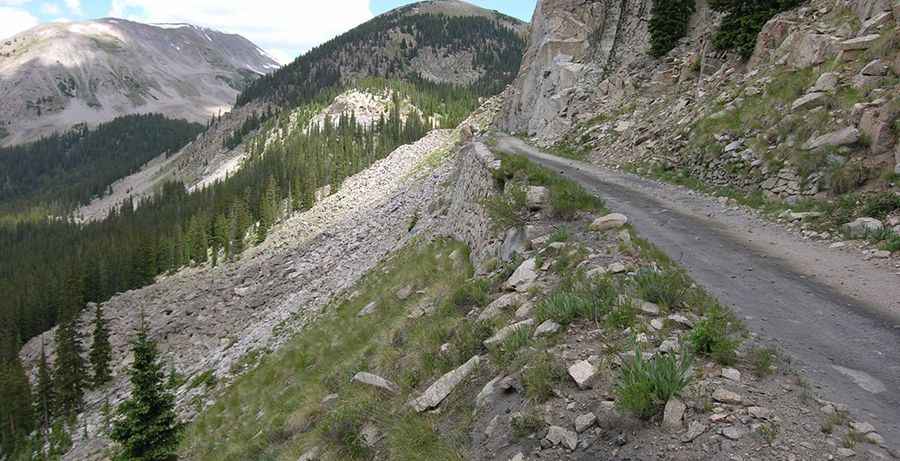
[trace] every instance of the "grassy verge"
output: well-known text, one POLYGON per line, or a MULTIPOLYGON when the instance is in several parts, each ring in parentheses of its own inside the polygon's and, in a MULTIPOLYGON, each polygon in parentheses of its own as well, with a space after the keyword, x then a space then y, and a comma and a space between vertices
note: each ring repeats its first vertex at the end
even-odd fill
MULTIPOLYGON (((251 459, 294 460, 313 445, 323 448, 326 459, 362 459, 370 456, 372 449, 363 442, 362 429, 368 422, 377 426, 382 436, 379 446, 394 459, 463 459, 464 434, 437 429, 447 420, 466 421, 467 402, 449 402, 440 416, 416 415, 404 403, 419 385, 467 360, 466 349, 479 344, 486 333, 460 327, 464 320, 461 312, 451 302, 452 294, 462 287, 471 273, 464 246, 451 242, 439 242, 407 248, 374 270, 357 286, 358 295, 328 307, 326 316, 309 327, 279 351, 262 358, 258 366, 236 379, 224 393, 189 426, 180 451, 185 458, 204 460, 242 460, 251 459), (397 396, 384 395, 350 383, 351 376, 360 371, 370 371, 398 383, 403 391, 397 396), (439 306, 426 322, 406 318, 411 306, 433 298, 439 306), (439 353, 440 345, 449 341, 460 352, 447 358, 439 353), (359 311, 372 301, 379 303, 374 314, 358 318, 359 311), (405 286, 420 292, 403 301, 395 293, 405 286), (322 403, 323 398, 336 393, 330 409, 322 403)), ((464 290, 466 299, 479 290, 464 290)))

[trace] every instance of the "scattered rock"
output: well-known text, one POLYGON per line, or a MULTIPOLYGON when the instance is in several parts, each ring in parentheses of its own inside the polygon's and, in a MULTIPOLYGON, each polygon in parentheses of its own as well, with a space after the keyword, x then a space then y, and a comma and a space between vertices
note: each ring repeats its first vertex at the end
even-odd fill
POLYGON ((582 360, 572 365, 568 368, 568 372, 571 378, 573 379, 580 389, 585 390, 590 388, 596 375, 596 368, 589 362, 582 360))
POLYGON ((855 239, 863 239, 880 232, 885 228, 882 222, 876 219, 868 217, 863 217, 855 220, 842 226, 841 225, 841 230, 848 238, 855 239))
POLYGON ((574 450, 577 448, 578 438, 576 433, 559 426, 551 426, 545 439, 552 446, 557 446, 562 445, 566 447, 570 450, 574 450))
POLYGON ((732 404, 736 405, 741 404, 743 400, 741 396, 734 392, 728 390, 724 388, 719 388, 714 391, 712 396, 715 401, 728 404, 732 404))
POLYGON ((321 449, 318 447, 313 447, 302 454, 298 459, 298 461, 319 461, 321 453, 321 449))
POLYGON ((655 318, 650 321, 650 325, 653 330, 659 331, 663 329, 664 328, 664 324, 663 320, 658 318, 655 318))
POLYGON ((529 209, 535 211, 542 209, 549 203, 550 195, 549 191, 547 188, 540 186, 528 186, 526 201, 529 209))
POLYGON ((857 143, 860 139, 860 131, 854 127, 846 127, 811 139, 802 147, 806 150, 814 150, 825 147, 838 147, 857 143))
POLYGON ((682 430, 682 422, 686 409, 686 405, 679 400, 673 398, 668 401, 665 407, 663 421, 663 427, 671 431, 682 430))
POLYGON ((677 338, 673 338, 663 341, 660 346, 658 350, 662 353, 676 353, 680 348, 679 342, 677 338))
POLYGON ((516 454, 516 455, 509 459, 509 461, 525 461, 525 457, 523 453, 521 452, 520 452, 516 454))
POLYGON ((704 433, 705 433, 708 428, 707 426, 697 421, 692 421, 689 425, 686 433, 681 439, 683 443, 689 443, 693 441, 698 437, 704 433))
POLYGON ((763 407, 754 406, 748 408, 748 413, 755 418, 760 419, 767 419, 771 418, 772 414, 773 413, 771 409, 763 407))
POLYGON ((440 378, 425 391, 422 396, 412 400, 408 403, 418 412, 422 412, 438 405, 472 372, 476 369, 480 362, 481 358, 476 355, 464 364, 454 370, 449 372, 440 378))
POLYGON ((537 279, 536 258, 530 258, 524 262, 517 268, 504 285, 504 288, 511 291, 525 292, 534 282, 537 279))
POLYGON ((374 387, 396 394, 400 392, 400 388, 395 383, 376 375, 366 372, 359 372, 352 378, 352 382, 366 385, 374 387))
POLYGON ((877 76, 882 77, 887 75, 888 71, 888 67, 881 59, 876 59, 864 66, 860 73, 865 76, 877 76))
POLYGON ((695 322, 683 315, 679 314, 672 314, 667 317, 668 320, 680 325, 690 328, 694 326, 695 322))
POLYGON ((520 228, 511 228, 506 232, 503 243, 500 250, 500 259, 505 262, 512 261, 517 255, 521 255, 527 248, 528 241, 525 230, 520 228))
POLYGON ((498 345, 502 342, 517 330, 521 328, 528 328, 534 324, 534 319, 528 319, 523 321, 512 324, 505 327, 496 332, 493 336, 487 339, 483 342, 484 346, 490 348, 498 345))
POLYGON ((807 110, 825 105, 828 100, 827 94, 820 92, 816 92, 814 93, 810 93, 799 98, 792 103, 792 111, 807 110))
POLYGON ((401 301, 404 301, 410 297, 413 291, 413 287, 409 286, 405 286, 397 291, 395 294, 397 298, 401 301))
POLYGON ((740 382, 741 378, 741 374, 738 370, 731 368, 723 368, 721 371, 721 376, 734 382, 740 382))
POLYGON ((822 92, 827 93, 836 90, 839 82, 839 74, 832 72, 826 72, 821 75, 809 92, 822 92))
POLYGON ((362 317, 367 316, 372 314, 376 311, 377 307, 377 302, 372 301, 374 302, 371 302, 361 309, 357 315, 357 317, 362 317))
POLYGON ((366 422, 360 430, 360 435, 365 445, 371 448, 377 444, 381 437, 378 429, 375 425, 370 422, 366 422))
POLYGON ((839 45, 840 50, 845 51, 850 51, 865 50, 872 46, 881 36, 877 34, 871 34, 851 39, 841 42, 839 45))
POLYGON ((606 270, 608 273, 617 274, 623 273, 627 271, 627 269, 625 265, 619 262, 616 262, 609 265, 606 270))
POLYGON ((854 431, 860 434, 864 435, 876 431, 875 427, 871 424, 866 422, 850 422, 850 428, 854 431))
POLYGON ((476 409, 479 409, 483 407, 492 400, 496 393, 497 387, 497 383, 504 377, 498 376, 493 379, 487 383, 485 385, 476 397, 475 404, 476 409))
POLYGON ((542 336, 549 335, 556 333, 561 327, 559 324, 551 320, 547 320, 537 327, 534 333, 534 337, 538 337, 542 336))
POLYGON ((614 213, 598 218, 591 224, 591 230, 598 232, 619 228, 627 224, 628 220, 627 216, 617 213, 614 213))
POLYGON ((642 300, 639 305, 639 310, 643 313, 649 315, 656 316, 660 314, 660 310, 659 306, 653 303, 647 302, 642 300))
POLYGON ((523 295, 516 293, 509 293, 502 296, 491 303, 484 309, 478 317, 478 320, 489 320, 494 318, 513 306, 520 305, 524 300, 523 295))
POLYGON ((849 458, 854 457, 856 453, 851 449, 841 447, 843 448, 838 448, 836 453, 839 458, 849 458))
POLYGON ((737 426, 730 426, 722 429, 721 434, 725 437, 731 440, 739 440, 749 432, 745 428, 737 426))
POLYGON ((576 417, 574 423, 576 432, 580 434, 590 428, 596 423, 597 419, 594 413, 590 412, 576 417))

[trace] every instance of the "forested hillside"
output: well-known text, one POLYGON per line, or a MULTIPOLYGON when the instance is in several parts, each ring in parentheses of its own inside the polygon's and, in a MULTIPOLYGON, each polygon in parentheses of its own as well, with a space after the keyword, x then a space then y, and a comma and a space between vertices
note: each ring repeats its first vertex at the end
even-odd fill
POLYGON ((51 136, 32 143, 0 149, 0 208, 8 211, 41 202, 55 205, 54 209, 62 213, 71 206, 86 203, 94 196, 101 195, 109 185, 117 179, 133 172, 144 163, 160 154, 175 152, 199 133, 204 126, 180 120, 170 120, 159 114, 121 116, 92 130, 82 126, 65 133, 51 136))
POLYGON ((468 65, 471 76, 469 81, 455 81, 471 88, 479 95, 496 94, 506 86, 518 72, 524 50, 524 39, 509 24, 519 22, 513 19, 501 16, 494 18, 475 16, 449 16, 441 14, 410 14, 409 9, 400 9, 378 17, 312 50, 281 69, 252 83, 237 99, 238 106, 260 100, 286 105, 292 105, 312 97, 321 90, 359 77, 380 76, 391 78, 423 79, 444 83, 454 83, 453 75, 449 74, 445 76, 425 75, 417 64, 428 66, 416 58, 427 61, 424 55, 433 52, 444 57, 462 53, 472 53, 472 59, 468 65))

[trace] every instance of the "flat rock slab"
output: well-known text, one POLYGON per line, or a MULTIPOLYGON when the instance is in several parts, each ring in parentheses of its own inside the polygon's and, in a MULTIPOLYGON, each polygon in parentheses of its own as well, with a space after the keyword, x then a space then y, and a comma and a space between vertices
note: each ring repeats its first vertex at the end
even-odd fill
POLYGON ((507 326, 496 332, 494 335, 483 342, 484 346, 490 348, 498 345, 519 329, 531 327, 534 323, 534 319, 529 319, 507 326))
POLYGON ((352 378, 352 382, 370 386, 396 394, 400 392, 400 388, 394 383, 386 379, 368 372, 359 372, 352 378))
POLYGON ((377 302, 371 302, 361 309, 357 315, 357 317, 364 317, 372 314, 376 311, 377 307, 377 302))
POLYGON ((551 320, 547 320, 537 327, 534 333, 534 337, 539 337, 553 334, 559 331, 561 325, 551 320))
POLYGON ((478 320, 488 320, 492 319, 511 307, 521 305, 524 301, 524 296, 519 293, 509 293, 502 296, 489 304, 481 313, 478 318, 478 320))
POLYGON ((578 437, 576 433, 559 426, 551 426, 545 439, 552 446, 557 446, 562 445, 566 447, 570 450, 576 450, 578 442, 578 437))
POLYGON ((476 355, 464 364, 441 377, 433 384, 419 397, 410 401, 409 405, 413 407, 417 412, 421 412, 437 406, 471 373, 476 369, 480 362, 481 357, 476 355))
POLYGON ((737 405, 743 402, 741 395, 723 388, 720 388, 715 390, 712 396, 715 401, 723 403, 737 405))
POLYGON ((596 415, 591 412, 586 414, 576 417, 574 423, 575 429, 577 433, 581 433, 592 427, 596 423, 597 419, 596 415))
POLYGON ((619 228, 627 224, 628 220, 627 216, 619 213, 614 213, 598 218, 592 223, 590 227, 592 231, 602 232, 607 230, 619 228))
POLYGON ((521 264, 505 283, 504 288, 511 291, 516 291, 521 293, 527 291, 537 278, 538 274, 537 275, 536 258, 531 258, 521 264))
POLYGON ((682 422, 687 407, 684 403, 677 399, 670 399, 667 403, 664 410, 663 427, 671 431, 678 431, 682 429, 682 422))

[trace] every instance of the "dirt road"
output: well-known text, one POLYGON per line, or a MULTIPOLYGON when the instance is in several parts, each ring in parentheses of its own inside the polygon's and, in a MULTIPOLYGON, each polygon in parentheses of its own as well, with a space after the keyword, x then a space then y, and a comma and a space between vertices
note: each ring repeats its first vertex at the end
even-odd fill
POLYGON ((900 270, 876 266, 859 255, 830 249, 823 245, 807 241, 741 210, 730 209, 707 197, 682 188, 550 155, 516 138, 498 135, 498 150, 523 155, 576 181, 605 199, 610 209, 626 214, 641 236, 651 241, 688 270, 693 278, 735 311, 762 340, 787 352, 825 399, 850 405, 852 418, 872 422, 892 448, 900 447, 900 274, 900 270))

